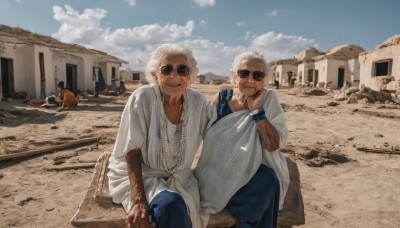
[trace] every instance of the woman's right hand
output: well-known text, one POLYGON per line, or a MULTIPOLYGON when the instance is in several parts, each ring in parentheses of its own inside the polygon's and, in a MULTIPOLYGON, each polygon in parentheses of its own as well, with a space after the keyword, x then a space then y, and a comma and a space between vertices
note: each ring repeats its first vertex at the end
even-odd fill
POLYGON ((129 212, 125 219, 126 227, 129 228, 149 228, 149 222, 148 207, 147 202, 137 202, 139 203, 135 203, 131 210, 129 212))
POLYGON ((246 101, 247 103, 247 105, 250 111, 261 108, 264 101, 264 97, 265 97, 267 93, 266 89, 262 89, 256 93, 252 96, 249 96, 246 101))

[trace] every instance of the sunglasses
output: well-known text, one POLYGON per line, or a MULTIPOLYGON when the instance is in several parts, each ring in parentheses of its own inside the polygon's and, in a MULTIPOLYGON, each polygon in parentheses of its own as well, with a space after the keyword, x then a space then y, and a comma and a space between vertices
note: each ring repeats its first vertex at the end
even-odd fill
POLYGON ((253 78, 256 81, 262 81, 264 79, 265 75, 265 73, 260 71, 256 71, 250 72, 249 70, 241 69, 237 71, 238 76, 241 78, 247 78, 251 73, 253 78))
POLYGON ((189 67, 185 65, 179 65, 175 67, 169 64, 165 65, 160 67, 161 70, 161 73, 165 76, 169 76, 175 68, 176 70, 176 72, 181 76, 187 76, 189 75, 191 71, 190 67, 189 67))

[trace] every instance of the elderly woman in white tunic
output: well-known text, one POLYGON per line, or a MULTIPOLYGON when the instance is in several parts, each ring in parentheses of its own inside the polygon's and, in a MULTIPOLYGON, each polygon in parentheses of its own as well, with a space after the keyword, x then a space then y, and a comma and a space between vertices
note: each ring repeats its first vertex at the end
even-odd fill
POLYGON ((144 86, 136 90, 130 97, 122 114, 119 131, 109 165, 109 190, 114 202, 122 204, 127 213, 126 220, 127 227, 148 227, 150 223, 155 223, 156 227, 204 227, 199 215, 200 201, 197 181, 190 168, 202 139, 211 115, 211 106, 205 97, 200 93, 187 87, 197 74, 197 64, 190 49, 174 44, 165 44, 157 48, 153 53, 146 66, 146 77, 154 82, 150 85, 144 86))
POLYGON ((212 102, 214 113, 211 119, 203 144, 203 150, 195 171, 199 183, 202 208, 207 212, 214 214, 226 208, 238 219, 235 227, 276 227, 279 208, 283 207, 283 200, 289 184, 289 174, 285 158, 279 150, 285 143, 287 139, 286 119, 275 92, 264 88, 266 77, 267 64, 263 56, 255 52, 246 52, 237 56, 233 63, 231 71, 231 78, 236 88, 230 89, 224 89, 219 92, 212 102))

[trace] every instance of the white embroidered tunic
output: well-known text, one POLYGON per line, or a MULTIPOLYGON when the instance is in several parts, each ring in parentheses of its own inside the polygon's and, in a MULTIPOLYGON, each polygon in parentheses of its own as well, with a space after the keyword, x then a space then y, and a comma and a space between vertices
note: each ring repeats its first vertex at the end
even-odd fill
POLYGON ((126 162, 124 157, 127 152, 136 149, 140 149, 142 156, 142 172, 146 197, 149 203, 160 192, 165 190, 179 193, 184 199, 187 206, 192 221, 193 227, 206 227, 202 223, 199 214, 200 201, 197 181, 190 168, 194 159, 196 153, 202 141, 208 123, 211 116, 211 106, 205 97, 201 93, 189 88, 185 91, 184 96, 183 111, 180 124, 174 125, 169 122, 165 115, 163 108, 162 96, 158 85, 154 84, 137 89, 132 95, 131 95, 122 114, 119 131, 110 160, 108 176, 109 180, 109 191, 115 203, 121 203, 128 212, 133 206, 126 162), (169 153, 165 153, 169 159, 169 163, 172 167, 178 163, 177 158, 172 156, 180 149, 180 142, 183 128, 185 128, 184 143, 182 163, 175 171, 169 172, 165 169, 164 164, 161 160, 166 158, 160 158, 161 138, 161 129, 165 119, 167 122, 167 133, 169 153))
MULTIPOLYGON (((214 214, 224 209, 231 197, 252 178, 261 164, 264 164, 273 169, 279 179, 280 185, 280 209, 282 208, 285 195, 290 181, 288 169, 284 155, 278 150, 271 153, 264 149, 255 123, 251 118, 249 110, 243 110, 232 113, 222 118, 211 127, 210 126, 217 118, 216 106, 213 106, 213 116, 209 124, 206 136, 203 143, 202 153, 196 168, 195 173, 199 183, 201 198, 201 207, 210 213, 214 214)), ((268 90, 263 106, 267 118, 275 128, 279 134, 280 138, 280 147, 283 147, 287 140, 287 129, 285 116, 274 91, 268 90)))

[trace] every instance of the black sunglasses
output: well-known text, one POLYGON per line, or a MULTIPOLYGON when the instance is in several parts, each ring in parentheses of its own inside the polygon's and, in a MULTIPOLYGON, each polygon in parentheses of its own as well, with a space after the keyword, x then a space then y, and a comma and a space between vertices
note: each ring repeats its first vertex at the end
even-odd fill
POLYGON ((179 65, 176 67, 173 66, 169 64, 162 66, 159 68, 161 69, 161 73, 165 76, 166 76, 170 75, 175 68, 176 68, 177 73, 181 76, 187 76, 189 75, 191 71, 190 67, 189 67, 185 65, 179 65))
POLYGON ((264 79, 265 75, 265 73, 260 71, 256 71, 250 72, 249 70, 241 69, 237 71, 238 76, 241 78, 247 78, 251 73, 253 78, 256 81, 262 81, 264 79))

